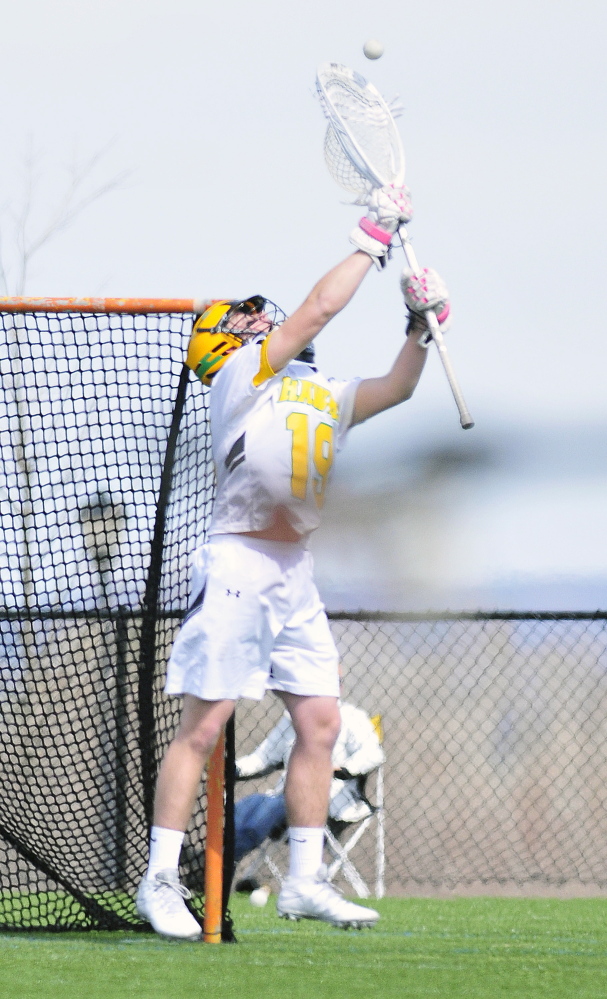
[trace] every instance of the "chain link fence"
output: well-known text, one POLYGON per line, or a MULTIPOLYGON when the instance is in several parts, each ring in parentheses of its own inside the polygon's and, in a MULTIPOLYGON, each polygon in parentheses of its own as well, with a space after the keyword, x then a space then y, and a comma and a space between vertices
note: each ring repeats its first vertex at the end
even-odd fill
MULTIPOLYGON (((385 888, 388 895, 463 893, 554 894, 601 894, 607 892, 607 677, 607 615, 477 615, 425 618, 371 614, 332 616, 332 627, 342 656, 344 699, 382 717, 385 755, 385 888)), ((37 656, 22 660, 18 678, 4 681, 0 703, 0 755, 5 780, 0 802, 0 927, 138 926, 132 898, 145 862, 147 832, 140 755, 140 719, 133 668, 140 657, 138 626, 110 617, 96 624, 49 617, 21 625, 35 637, 37 656), (88 651, 85 672, 78 664, 77 647, 88 651)), ((236 718, 236 754, 251 752, 281 716, 281 703, 270 694, 260 703, 240 702, 236 718)), ((159 656, 155 684, 157 752, 161 755, 177 724, 176 703, 161 696, 163 666, 159 656)), ((204 826, 197 819, 185 845, 183 876, 200 893, 204 826)), ((350 855, 357 869, 371 887, 376 877, 377 842, 372 825, 350 855)), ((237 786, 237 796, 266 788, 270 778, 237 786)), ((180 621, 167 619, 165 655, 180 621)), ((377 792, 372 775, 367 790, 372 802, 377 792)))
MULTIPOLYGON (((388 895, 490 892, 525 894, 600 894, 607 890, 607 614, 563 614, 446 615, 425 619, 403 615, 332 615, 332 626, 343 664, 343 699, 382 717, 386 762, 384 767, 385 821, 385 886, 388 895)), ((236 725, 237 755, 251 752, 281 716, 281 705, 269 694, 259 706, 248 702, 239 705, 236 725)), ((350 856, 367 883, 373 885, 377 858, 374 831, 371 826, 350 856)), ((272 786, 275 777, 237 786, 237 797, 272 786)), ((373 778, 368 784, 369 799, 374 800, 373 778)))

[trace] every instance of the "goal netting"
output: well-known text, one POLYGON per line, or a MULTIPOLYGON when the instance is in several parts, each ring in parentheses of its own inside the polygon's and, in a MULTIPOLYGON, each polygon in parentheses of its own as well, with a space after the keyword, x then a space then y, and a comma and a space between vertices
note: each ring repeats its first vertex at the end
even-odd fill
MULTIPOLYGON (((0 467, 0 569, 2 585, 0 608, 0 929, 132 928, 143 925, 134 908, 134 894, 146 866, 148 834, 157 766, 176 725, 179 700, 161 695, 166 658, 187 602, 189 551, 203 539, 214 489, 205 391, 183 364, 193 316, 187 312, 135 314, 47 312, 0 313, 0 428, 2 444, 0 467)), ((205 800, 202 794, 182 852, 184 882, 194 890, 200 912, 204 870, 205 800)))

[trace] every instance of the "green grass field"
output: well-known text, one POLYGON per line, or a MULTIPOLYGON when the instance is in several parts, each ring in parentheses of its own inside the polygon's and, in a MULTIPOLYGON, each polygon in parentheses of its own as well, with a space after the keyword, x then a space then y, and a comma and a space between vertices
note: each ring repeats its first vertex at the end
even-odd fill
POLYGON ((191 997, 262 999, 360 999, 364 997, 465 997, 471 999, 508 996, 523 999, 596 999, 607 996, 607 900, 530 900, 483 898, 438 900, 422 899, 385 899, 376 904, 383 918, 374 930, 342 931, 314 922, 289 923, 276 918, 271 900, 265 910, 252 909, 246 898, 235 897, 233 909, 238 944, 216 946, 165 941, 148 933, 7 933, 0 935, 0 996, 15 999, 185 999, 191 997))

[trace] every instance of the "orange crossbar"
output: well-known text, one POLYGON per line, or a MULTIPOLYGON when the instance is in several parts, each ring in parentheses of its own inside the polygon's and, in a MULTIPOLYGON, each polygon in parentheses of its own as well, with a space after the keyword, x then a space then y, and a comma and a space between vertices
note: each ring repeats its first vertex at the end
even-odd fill
POLYGON ((224 814, 225 732, 223 731, 210 758, 207 770, 207 823, 205 857, 205 880, 204 941, 210 943, 221 943, 222 914, 223 868, 224 814))
POLYGON ((100 298, 39 298, 17 297, 0 297, 0 312, 24 313, 47 312, 106 313, 141 314, 166 313, 201 313, 216 300, 196 299, 100 298))

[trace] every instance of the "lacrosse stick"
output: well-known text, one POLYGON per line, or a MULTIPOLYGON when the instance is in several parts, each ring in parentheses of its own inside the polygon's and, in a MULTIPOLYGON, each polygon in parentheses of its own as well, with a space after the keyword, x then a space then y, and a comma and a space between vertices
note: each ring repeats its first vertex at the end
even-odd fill
MULTIPOLYGON (((356 202, 365 204, 373 189, 389 185, 402 186, 405 175, 405 156, 400 136, 394 120, 397 109, 389 106, 375 87, 355 71, 337 63, 325 63, 318 68, 316 85, 322 108, 328 120, 324 149, 327 166, 334 180, 346 190, 356 195, 356 202)), ((428 309, 425 316, 432 338, 435 343, 458 409, 462 428, 468 429, 474 426, 453 370, 435 312, 428 309)), ((410 271, 419 272, 419 266, 405 226, 399 228, 399 237, 410 271)))

